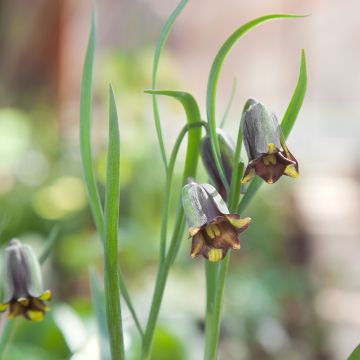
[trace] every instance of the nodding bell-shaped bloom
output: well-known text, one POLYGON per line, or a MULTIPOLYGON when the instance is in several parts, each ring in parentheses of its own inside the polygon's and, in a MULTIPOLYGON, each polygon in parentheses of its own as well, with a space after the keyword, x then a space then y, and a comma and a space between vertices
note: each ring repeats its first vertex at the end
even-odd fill
POLYGON ((44 301, 51 299, 51 290, 44 291, 42 281, 42 277, 39 262, 30 246, 24 245, 17 239, 13 239, 6 248, 3 255, 2 264, 2 274, 1 279, 2 283, 2 297, 0 301, 0 311, 4 311, 9 310, 8 317, 13 318, 18 316, 22 316, 29 320, 37 322, 43 320, 45 313, 48 309, 44 301))
POLYGON ((225 202, 215 188, 208 184, 198 184, 193 179, 189 179, 189 183, 183 187, 182 194, 182 201, 184 210, 189 228, 189 234, 192 238, 191 257, 196 257, 201 255, 210 261, 215 262, 223 259, 229 249, 240 249, 239 234, 246 230, 252 220, 249 218, 240 219, 240 216, 236 214, 230 214, 225 202))
POLYGON ((245 106, 242 118, 242 128, 244 144, 248 155, 249 161, 248 165, 245 171, 242 183, 248 183, 256 174, 269 184, 275 183, 283 174, 292 177, 299 177, 297 161, 287 148, 279 125, 276 116, 271 112, 261 103, 253 99, 249 99, 245 106))
MULTIPOLYGON (((201 145, 201 155, 204 166, 206 169, 208 174, 214 183, 216 188, 222 197, 226 200, 227 196, 226 188, 223 183, 217 169, 216 164, 211 146, 211 143, 209 135, 206 135, 203 139, 201 145)), ((227 180, 228 184, 230 184, 232 175, 234 158, 235 154, 235 145, 233 141, 227 133, 221 129, 217 129, 216 132, 217 133, 220 150, 221 160, 224 171, 225 176, 227 180)))

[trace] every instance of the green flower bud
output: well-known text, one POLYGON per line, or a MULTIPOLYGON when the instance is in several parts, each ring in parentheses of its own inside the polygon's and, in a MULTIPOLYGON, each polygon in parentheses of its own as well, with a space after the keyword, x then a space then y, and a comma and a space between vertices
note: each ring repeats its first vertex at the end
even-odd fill
POLYGON ((0 312, 9 309, 8 317, 13 318, 17 316, 24 316, 27 320, 40 321, 44 318, 45 311, 48 311, 48 308, 43 301, 50 300, 52 292, 48 290, 44 291, 41 272, 40 265, 31 247, 23 244, 18 239, 12 239, 2 255, 2 296, 0 302, 0 312))
MULTIPOLYGON (((207 135, 202 139, 201 149, 201 153, 203 164, 206 169, 208 174, 214 183, 216 188, 223 198, 227 199, 226 187, 224 185, 217 169, 211 146, 211 141, 209 135, 207 135)), ((218 138, 220 150, 221 160, 224 171, 225 176, 227 180, 228 184, 230 184, 232 175, 234 158, 235 154, 235 145, 233 141, 229 135, 225 131, 221 129, 217 129, 216 131, 218 138)))
POLYGON ((230 248, 235 249, 240 249, 240 245, 239 234, 246 230, 252 220, 250 218, 240 219, 240 216, 236 214, 230 214, 225 202, 215 188, 208 184, 198 184, 193 179, 189 179, 189 183, 183 187, 182 194, 182 201, 185 214, 189 228, 189 234, 192 239, 191 257, 196 257, 201 255, 210 261, 215 262, 223 259, 230 248))
POLYGON ((298 163, 287 147, 283 138, 276 116, 271 112, 261 103, 253 99, 249 99, 246 103, 242 117, 242 128, 244 145, 248 155, 249 163, 245 171, 242 183, 246 183, 250 181, 254 175, 258 175, 269 184, 275 183, 283 174, 292 177, 296 177, 299 175, 298 170, 298 163))

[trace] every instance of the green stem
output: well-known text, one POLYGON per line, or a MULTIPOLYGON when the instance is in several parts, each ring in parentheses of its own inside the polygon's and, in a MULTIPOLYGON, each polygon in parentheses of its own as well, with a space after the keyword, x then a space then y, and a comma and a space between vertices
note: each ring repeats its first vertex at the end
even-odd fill
POLYGON ((166 251, 167 225, 168 227, 168 215, 170 203, 170 198, 172 182, 175 164, 178 152, 182 142, 187 132, 192 128, 196 128, 202 126, 206 127, 207 124, 202 121, 197 123, 189 124, 185 125, 180 132, 175 143, 170 159, 166 175, 165 198, 165 202, 163 210, 162 219, 160 241, 160 263, 164 262, 166 251))
MULTIPOLYGON (((147 359, 150 355, 151 347, 159 312, 168 275, 170 268, 174 261, 178 252, 185 226, 185 218, 181 206, 178 212, 173 234, 169 249, 165 258, 160 264, 157 275, 156 283, 149 317, 144 335, 142 359, 147 359)), ((190 129, 202 126, 206 126, 205 122, 200 121, 196 122, 190 122, 182 128, 175 143, 170 159, 167 175, 167 179, 169 186, 166 190, 166 202, 165 206, 166 212, 162 215, 165 216, 162 223, 161 242, 162 246, 166 247, 166 233, 168 218, 168 212, 170 193, 172 178, 178 152, 182 142, 186 134, 190 129)), ((188 161, 196 161, 188 155, 188 161)), ((194 173, 196 169, 190 169, 190 172, 194 173)), ((196 136, 196 141, 199 141, 198 137, 196 136)), ((187 177, 184 173, 184 179, 187 177)))
POLYGON ((171 265, 176 257, 183 234, 185 225, 185 218, 182 209, 178 214, 178 215, 169 249, 164 263, 159 266, 156 282, 150 313, 145 332, 142 350, 142 359, 146 360, 150 358, 152 342, 155 331, 164 292, 167 279, 171 265))

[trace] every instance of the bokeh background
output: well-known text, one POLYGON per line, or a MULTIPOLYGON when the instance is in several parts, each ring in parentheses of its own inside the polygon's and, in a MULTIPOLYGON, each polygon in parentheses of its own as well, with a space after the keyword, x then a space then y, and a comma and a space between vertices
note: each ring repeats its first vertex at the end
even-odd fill
MULTIPOLYGON (((160 63, 159 88, 181 89, 193 93, 204 111, 207 78, 215 53, 229 34, 247 20, 269 13, 312 14, 305 19, 276 21, 262 25, 243 38, 225 62, 219 85, 217 109, 219 120, 226 107, 233 81, 237 78, 237 92, 225 129, 235 134, 246 98, 254 97, 267 104, 281 119, 296 85, 302 48, 306 49, 309 82, 307 96, 288 145, 300 164, 301 176, 298 180, 282 179, 272 186, 264 186, 245 215, 253 217, 253 225, 242 238, 242 249, 232 257, 224 304, 220 359, 233 360, 341 360, 346 358, 360 341, 360 192, 359 185, 360 163, 360 57, 358 1, 316 0, 251 0, 196 0, 189 3, 175 25, 160 63)), ((88 267, 93 265, 102 276, 102 249, 89 212, 82 178, 79 151, 79 101, 82 65, 89 29, 92 0, 31 0, 0 0, 0 189, 1 245, 16 236, 39 250, 54 225, 59 225, 60 234, 54 250, 44 268, 46 283, 55 293, 51 312, 44 322, 32 325, 21 319, 16 322, 14 336, 7 350, 6 360, 18 360, 26 354, 26 360, 99 359, 98 337, 91 302, 88 267)), ((164 182, 164 175, 153 123, 151 100, 142 90, 150 87, 154 47, 162 25, 178 2, 174 0, 103 0, 98 2, 98 27, 94 98, 94 152, 100 189, 103 194, 107 133, 107 94, 109 81, 113 84, 117 97, 121 131, 121 172, 120 257, 122 268, 141 320, 145 324, 155 279, 164 182)), ((184 235, 181 250, 167 285, 154 348, 154 360, 201 359, 204 324, 204 264, 202 259, 192 260, 188 256, 190 244, 184 235)), ((185 120, 182 109, 170 99, 160 99, 161 113, 168 152, 185 120)), ((125 307, 126 348, 129 359, 136 359, 139 341, 131 317, 125 307)), ((175 182, 180 183, 183 156, 179 159, 175 182)), ((207 180, 202 167, 198 179, 207 180)))

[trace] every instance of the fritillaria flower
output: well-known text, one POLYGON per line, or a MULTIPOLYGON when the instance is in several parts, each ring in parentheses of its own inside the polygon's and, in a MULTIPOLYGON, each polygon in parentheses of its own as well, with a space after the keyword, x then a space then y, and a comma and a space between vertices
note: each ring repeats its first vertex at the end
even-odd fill
POLYGON ((39 263, 30 246, 24 245, 17 239, 12 239, 4 252, 2 262, 2 297, 0 303, 0 311, 4 311, 9 310, 8 317, 13 318, 18 316, 22 316, 29 320, 35 321, 39 321, 43 320, 45 312, 49 310, 44 301, 51 299, 51 290, 44 291, 42 281, 42 277, 39 263))
POLYGON ((249 99, 245 106, 242 118, 242 124, 243 140, 248 155, 249 161, 248 165, 245 171, 242 183, 247 183, 256 175, 260 177, 269 184, 275 183, 283 174, 292 177, 299 177, 297 161, 287 148, 278 123, 276 116, 271 112, 261 103, 253 99, 249 99))
MULTIPOLYGON (((201 155, 204 166, 206 169, 208 174, 214 183, 216 188, 222 197, 223 199, 227 200, 227 195, 226 188, 223 183, 219 174, 214 158, 209 135, 206 135, 203 139, 201 145, 201 155)), ((217 133, 220 150, 221 160, 224 171, 225 176, 227 180, 228 184, 230 184, 232 174, 235 150, 235 145, 233 141, 229 135, 225 131, 221 129, 217 129, 216 132, 217 133)))
POLYGON ((182 194, 182 201, 184 210, 189 228, 189 234, 192 238, 191 257, 196 257, 201 255, 210 261, 215 262, 223 259, 229 249, 240 249, 239 234, 246 230, 252 220, 249 218, 240 219, 240 216, 236 214, 230 214, 225 202, 215 188, 208 184, 198 184, 193 179, 189 179, 189 183, 183 187, 182 194))

